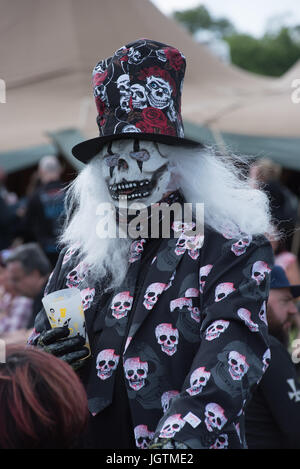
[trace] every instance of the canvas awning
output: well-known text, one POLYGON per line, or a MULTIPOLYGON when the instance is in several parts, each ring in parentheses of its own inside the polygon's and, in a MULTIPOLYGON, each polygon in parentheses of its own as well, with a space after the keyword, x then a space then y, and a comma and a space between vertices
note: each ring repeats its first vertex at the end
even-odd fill
MULTIPOLYGON (((293 144, 300 138, 299 111, 300 105, 291 105, 288 75, 277 80, 252 74, 218 60, 203 45, 197 44, 186 31, 172 19, 165 16, 149 0, 0 0, 0 77, 6 81, 6 104, 0 104, 0 159, 8 156, 9 152, 24 151, 24 153, 53 144, 53 135, 60 135, 60 145, 68 134, 61 134, 71 128, 86 138, 95 137, 99 133, 96 124, 96 109, 92 99, 91 73, 93 67, 101 59, 110 55, 122 45, 140 37, 152 38, 178 47, 187 58, 187 74, 183 91, 183 119, 199 128, 206 128, 208 133, 220 133, 225 141, 232 141, 232 134, 241 137, 235 141, 248 142, 248 148, 257 149, 257 154, 264 149, 260 148, 264 138, 275 142, 268 144, 270 149, 276 149, 279 138, 284 146, 284 139, 291 140, 293 144)), ((25 165, 26 157, 22 153, 10 153, 12 159, 21 158, 25 165)), ((285 147, 287 151, 292 145, 285 147)))

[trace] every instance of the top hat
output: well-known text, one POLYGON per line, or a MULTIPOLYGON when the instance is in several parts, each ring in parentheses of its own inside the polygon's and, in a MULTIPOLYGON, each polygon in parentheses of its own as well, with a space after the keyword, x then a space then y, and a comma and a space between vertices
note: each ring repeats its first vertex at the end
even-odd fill
POLYGON ((294 298, 296 298, 300 296, 300 285, 292 285, 290 284, 288 279, 283 268, 282 267, 278 265, 274 265, 273 270, 272 268, 271 274, 270 289, 274 289, 289 288, 294 298))
POLYGON ((82 162, 86 163, 98 153, 108 141, 124 139, 137 139, 154 141, 172 145, 197 146, 202 145, 194 140, 185 139, 181 113, 181 94, 186 64, 185 57, 174 47, 148 39, 140 39, 118 49, 112 57, 102 60, 95 66, 92 76, 94 95, 98 113, 97 120, 100 136, 75 145, 72 150, 73 155, 82 162))

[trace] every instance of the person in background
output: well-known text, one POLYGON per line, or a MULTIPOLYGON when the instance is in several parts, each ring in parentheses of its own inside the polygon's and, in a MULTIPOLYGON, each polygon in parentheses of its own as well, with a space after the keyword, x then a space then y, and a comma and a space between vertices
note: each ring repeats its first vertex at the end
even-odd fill
POLYGON ((0 363, 0 449, 39 449, 56 448, 69 449, 76 448, 77 443, 85 429, 88 415, 87 400, 84 388, 76 374, 68 364, 57 358, 36 348, 30 347, 23 347, 10 345, 6 349, 6 363, 0 363))
POLYGON ((278 231, 284 236, 285 250, 289 251, 291 247, 291 242, 293 231, 295 228, 297 217, 298 205, 299 201, 297 196, 287 187, 280 181, 281 167, 268 158, 262 158, 254 163, 250 168, 249 176, 252 181, 252 187, 262 189, 268 196, 270 200, 270 205, 272 217, 278 231))
POLYGON ((288 279, 291 284, 300 284, 300 268, 298 259, 296 255, 288 250, 284 241, 285 240, 275 241, 275 245, 273 246, 275 258, 275 264, 281 266, 284 270, 288 279))
POLYGON ((32 314, 28 326, 30 329, 33 325, 36 315, 42 307, 42 303, 41 301, 44 295, 44 290, 48 280, 51 270, 51 264, 47 257, 37 243, 29 243, 16 247, 6 259, 7 269, 9 277, 14 289, 21 295, 33 299, 32 314))
MULTIPOLYGON (((299 263, 298 258, 295 254, 287 250, 285 239, 284 237, 279 240, 279 236, 274 236, 274 238, 270 240, 274 252, 275 260, 275 265, 282 267, 290 284, 292 285, 296 285, 300 284, 300 267, 299 263)), ((294 299, 298 310, 297 314, 293 315, 291 329, 289 335, 289 344, 288 349, 290 353, 292 353, 291 346, 294 340, 300 340, 300 297, 294 299)), ((297 373, 300 377, 300 364, 296 364, 297 373)))
POLYGON ((0 338, 5 340, 14 335, 16 331, 19 331, 27 328, 32 316, 32 306, 33 300, 24 296, 19 295, 13 286, 4 261, 0 258, 0 338))
POLYGON ((246 438, 249 449, 259 449, 300 448, 300 438, 299 434, 300 422, 300 387, 295 366, 287 349, 289 333, 293 318, 297 313, 297 309, 294 303, 294 298, 300 296, 300 285, 291 286, 282 267, 275 265, 272 270, 269 298, 266 311, 263 307, 260 316, 269 324, 270 344, 270 355, 265 357, 265 364, 266 370, 246 410, 246 438))
POLYGON ((10 247, 15 237, 17 230, 19 226, 19 218, 17 214, 18 204, 18 200, 16 194, 10 193, 7 189, 5 185, 6 175, 5 171, 0 166, 0 250, 7 249, 10 247))
POLYGON ((30 197, 27 206, 23 219, 20 233, 25 241, 37 241, 40 245, 54 267, 57 260, 59 252, 58 253, 57 239, 63 222, 64 204, 64 185, 61 180, 62 167, 58 159, 52 155, 47 155, 40 160, 38 168, 38 177, 40 184, 30 197))

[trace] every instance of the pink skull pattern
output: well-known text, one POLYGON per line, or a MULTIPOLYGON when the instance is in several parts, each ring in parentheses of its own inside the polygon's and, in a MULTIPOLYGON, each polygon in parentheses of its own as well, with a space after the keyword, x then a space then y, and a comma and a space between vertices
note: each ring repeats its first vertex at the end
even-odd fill
POLYGON ((196 260, 199 256, 201 246, 202 247, 204 240, 204 236, 202 235, 190 236, 185 235, 183 231, 176 244, 175 250, 175 254, 179 256, 179 255, 183 255, 186 251, 187 250, 190 257, 194 260, 196 260))
POLYGON ((253 332, 258 332, 259 330, 259 326, 251 320, 251 312, 248 310, 244 308, 239 308, 237 312, 238 316, 242 319, 248 328, 253 332))
POLYGON ((149 431, 147 425, 139 425, 134 428, 134 430, 135 440, 137 448, 142 449, 147 449, 150 443, 154 436, 154 432, 149 431))
POLYGON ((158 283, 153 283, 148 286, 144 296, 144 300, 143 304, 147 310, 152 310, 160 295, 163 292, 167 286, 167 284, 156 282, 158 283))
POLYGON ((186 390, 190 396, 193 396, 199 394, 207 383, 211 375, 211 373, 210 372, 205 370, 205 367, 200 367, 196 369, 195 369, 191 375, 190 380, 190 388, 186 389, 186 390))
POLYGON ((201 313, 198 307, 193 307, 192 301, 191 297, 197 297, 200 291, 194 288, 190 288, 186 290, 185 295, 189 297, 186 297, 178 298, 174 300, 171 300, 170 305, 170 311, 173 312, 177 309, 180 310, 185 307, 190 311, 191 318, 197 322, 198 322, 199 324, 200 320, 201 313))
POLYGON ((82 299, 83 310, 85 311, 90 307, 95 295, 95 290, 94 288, 90 289, 91 288, 86 288, 80 291, 82 299))
POLYGON ((71 272, 70 271, 67 275, 66 279, 66 284, 68 288, 77 287, 83 281, 86 276, 87 275, 89 266, 81 261, 71 272))
POLYGON ((172 227, 173 231, 177 233, 182 232, 180 233, 184 233, 186 231, 190 231, 194 229, 196 225, 194 222, 189 223, 187 222, 183 222, 179 220, 177 220, 173 222, 172 227))
POLYGON ((271 352, 269 348, 265 351, 265 352, 263 356, 263 371, 264 373, 267 369, 270 363, 271 357, 271 352))
POLYGON ((215 290, 215 302, 221 301, 222 300, 228 296, 231 293, 237 289, 234 288, 234 284, 230 282, 226 282, 224 283, 218 284, 215 290))
POLYGON ((161 397, 161 401, 163 412, 166 413, 170 406, 170 402, 172 398, 179 394, 179 391, 174 390, 170 390, 163 393, 161 397))
POLYGON ((205 408, 205 423, 208 431, 211 432, 215 430, 221 430, 224 425, 226 424, 227 420, 225 416, 224 410, 219 404, 215 403, 211 403, 207 404, 205 408))
POLYGON ((230 351, 228 357, 228 361, 229 369, 228 369, 232 379, 236 381, 237 380, 241 380, 248 371, 249 367, 245 356, 236 351, 230 351))
POLYGON ((145 385, 145 381, 147 377, 148 373, 148 362, 142 362, 139 357, 132 357, 134 358, 129 358, 124 362, 124 366, 125 376, 128 381, 129 385, 133 390, 138 391, 145 385))
POLYGON ((207 264, 209 265, 202 266, 199 271, 199 277, 200 293, 204 294, 203 293, 207 277, 209 274, 213 266, 212 264, 207 264))
POLYGON ((229 325, 229 321, 224 320, 220 319, 213 322, 205 331, 205 339, 209 341, 211 341, 219 337, 221 333, 222 333, 226 330, 229 325))
POLYGON ((186 422, 181 418, 181 414, 174 414, 169 417, 166 420, 160 432, 159 437, 164 438, 173 438, 177 432, 178 432, 182 429, 186 422))
POLYGON ((130 247, 130 253, 129 262, 132 263, 140 259, 142 253, 144 248, 145 239, 141 239, 133 242, 132 243, 130 247))
POLYGON ((262 321, 268 326, 266 310, 266 301, 264 301, 259 312, 259 317, 261 320, 262 321))
POLYGON ((123 291, 125 292, 121 292, 114 296, 111 306, 112 314, 116 319, 120 319, 126 317, 132 306, 133 301, 133 297, 131 296, 129 291, 123 291))
POLYGON ((170 311, 173 312, 177 309, 180 310, 186 306, 190 311, 192 307, 192 300, 191 298, 181 297, 183 298, 178 298, 170 301, 170 311))
POLYGON ((171 324, 163 323, 156 326, 155 333, 158 344, 161 346, 161 350, 168 355, 171 356, 175 354, 177 350, 179 335, 177 328, 173 328, 171 324))
POLYGON ((69 261, 69 260, 76 251, 77 251, 78 247, 79 246, 74 245, 67 249, 63 258, 62 265, 63 265, 69 261))
POLYGON ((231 251, 237 256, 244 254, 251 243, 252 239, 252 236, 250 235, 244 235, 236 242, 232 244, 231 251))
POLYGON ((255 280, 258 285, 259 285, 265 280, 266 276, 271 270, 266 262, 262 261, 258 261, 253 264, 251 278, 255 280))
POLYGON ((228 446, 228 435, 226 434, 220 434, 217 438, 213 445, 210 446, 209 449, 226 449, 228 446))
POLYGON ((185 293, 185 296, 186 298, 197 297, 199 296, 199 290, 195 288, 188 288, 185 293))
POLYGON ((116 369, 119 361, 120 356, 116 354, 114 349, 105 349, 101 351, 100 351, 98 355, 97 356, 96 363, 97 375, 101 380, 105 380, 111 377, 113 373, 116 369))

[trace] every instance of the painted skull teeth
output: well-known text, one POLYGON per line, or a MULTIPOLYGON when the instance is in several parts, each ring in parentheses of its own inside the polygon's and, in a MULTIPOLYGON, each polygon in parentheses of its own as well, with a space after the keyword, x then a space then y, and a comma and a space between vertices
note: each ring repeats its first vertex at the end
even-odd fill
POLYGON ((116 183, 109 186, 111 197, 115 200, 133 199, 138 198, 145 197, 149 196, 153 188, 153 184, 148 180, 128 182, 116 183))

